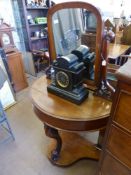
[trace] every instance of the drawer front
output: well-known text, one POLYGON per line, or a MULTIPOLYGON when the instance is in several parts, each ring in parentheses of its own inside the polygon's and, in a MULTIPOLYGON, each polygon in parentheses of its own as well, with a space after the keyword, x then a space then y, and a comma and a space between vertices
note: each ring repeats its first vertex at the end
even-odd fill
POLYGON ((131 135, 124 132, 120 129, 115 126, 112 125, 109 133, 108 144, 107 142, 107 147, 111 153, 130 168, 131 168, 131 135))
POLYGON ((117 105, 117 109, 115 113, 114 120, 118 123, 123 127, 128 130, 131 131, 131 94, 127 92, 123 92, 123 90, 120 94, 119 101, 117 105))
POLYGON ((126 167, 120 163, 120 162, 115 159, 110 155, 107 153, 106 153, 104 157, 104 158, 101 169, 101 175, 130 175, 130 170, 126 167))
POLYGON ((122 162, 127 165, 127 166, 131 168, 131 135, 126 133, 127 132, 124 132, 120 129, 115 126, 111 126, 110 133, 109 131, 109 136, 108 140, 107 147, 112 154, 116 157, 122 162))

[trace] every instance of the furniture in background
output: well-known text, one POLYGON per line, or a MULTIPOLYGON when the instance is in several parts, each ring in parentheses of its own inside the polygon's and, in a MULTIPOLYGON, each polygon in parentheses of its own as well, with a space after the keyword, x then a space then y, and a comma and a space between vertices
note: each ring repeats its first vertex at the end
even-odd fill
POLYGON ((106 30, 110 30, 111 29, 115 34, 116 32, 116 26, 109 20, 111 19, 107 19, 104 23, 104 26, 108 29, 106 30))
POLYGON ((17 92, 27 87, 28 86, 25 73, 24 70, 22 55, 20 51, 15 47, 13 39, 12 32, 14 29, 7 24, 6 23, 2 23, 0 26, 0 48, 1 46, 4 50, 3 53, 3 58, 4 60, 7 64, 6 68, 10 70, 7 70, 8 74, 10 77, 11 82, 15 92, 17 92))
POLYGON ((107 78, 112 85, 116 87, 116 81, 117 81, 114 75, 115 71, 126 62, 127 59, 125 59, 124 60, 123 55, 129 54, 130 52, 130 47, 129 45, 125 45, 121 44, 110 43, 109 45, 108 52, 107 67, 107 78))
POLYGON ((36 73, 37 73, 44 70, 48 67, 49 67, 50 63, 49 54, 49 52, 45 50, 44 52, 40 50, 33 50, 32 52, 34 63, 36 73))
POLYGON ((30 92, 34 111, 38 118, 43 122, 45 130, 45 134, 49 137, 53 139, 48 149, 48 157, 52 163, 58 165, 62 166, 66 166, 71 164, 76 161, 83 158, 90 158, 95 160, 99 160, 100 151, 100 147, 98 147, 102 144, 102 140, 109 115, 110 117, 111 102, 107 100, 100 97, 94 96, 92 91, 89 92, 89 97, 80 105, 74 104, 55 95, 51 94, 47 92, 47 87, 51 81, 44 76, 36 80, 32 86, 30 92), (84 138, 79 135, 79 131, 100 131, 98 142, 98 146, 88 141, 84 138))
POLYGON ((23 89, 27 87, 28 86, 26 76, 24 71, 24 67, 22 57, 22 53, 18 51, 17 52, 7 53, 6 54, 7 62, 9 69, 10 74, 11 74, 13 86, 15 92, 18 92, 23 89))
POLYGON ((110 43, 114 43, 115 42, 116 32, 116 27, 108 18, 104 23, 104 29, 106 36, 107 34, 110 40, 110 43))
POLYGON ((117 174, 126 175, 130 175, 131 173, 131 156, 130 151, 131 153, 131 70, 130 72, 131 64, 131 60, 130 60, 117 71, 116 76, 118 80, 115 96, 113 101, 111 113, 111 117, 108 123, 105 139, 102 151, 101 158, 99 164, 99 168, 96 174, 103 175, 119 175, 117 174))
MULTIPOLYGON (((47 14, 49 7, 46 6, 43 2, 41 3, 37 3, 37 1, 32 1, 22 0, 24 12, 24 16, 26 24, 25 26, 26 28, 27 33, 28 47, 27 52, 30 52, 31 54, 31 60, 27 61, 27 60, 24 62, 28 62, 27 65, 30 64, 34 67, 31 69, 35 71, 31 74, 37 75, 36 72, 37 74, 40 69, 39 68, 39 66, 43 67, 43 69, 49 65, 50 59, 48 56, 48 60, 47 62, 47 58, 44 53, 46 52, 48 51, 48 46, 47 21, 47 14), (40 51, 43 52, 43 54, 38 54, 36 53, 40 51), (42 62, 40 61, 44 59, 45 60, 45 64, 42 62), (33 63, 30 63, 31 62, 33 63)), ((28 60, 28 55, 27 58, 28 60)))
MULTIPOLYGON (((3 107, 1 103, 1 99, 0 101, 0 137, 1 135, 0 139, 0 143, 6 141, 10 138, 14 139, 13 140, 15 139, 9 123, 5 112, 4 111, 3 107), (2 131, 4 131, 6 132, 7 136, 4 136, 4 132, 2 134, 2 131), (1 139, 2 136, 2 141, 1 139)), ((7 78, 4 72, 0 66, 0 89, 2 88, 4 84, 7 79, 7 78)))
POLYGON ((123 29, 123 34, 121 40, 121 42, 122 44, 131 45, 131 24, 128 25, 128 26, 123 29))
POLYGON ((119 59, 120 56, 125 54, 129 52, 130 50, 130 45, 116 44, 111 43, 109 44, 108 53, 108 63, 110 63, 118 65, 122 65, 120 62, 122 61, 120 60, 119 59))
POLYGON ((90 50, 93 52, 95 52, 96 44, 96 33, 91 33, 85 32, 87 33, 83 33, 81 36, 81 44, 83 44, 87 46, 89 46, 90 50))

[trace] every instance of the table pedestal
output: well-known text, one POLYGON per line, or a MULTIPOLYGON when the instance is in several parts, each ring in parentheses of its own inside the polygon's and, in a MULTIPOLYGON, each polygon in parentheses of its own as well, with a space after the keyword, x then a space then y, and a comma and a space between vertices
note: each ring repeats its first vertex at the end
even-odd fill
POLYGON ((47 155, 50 161, 54 164, 60 166, 66 166, 70 165, 75 162, 81 159, 86 158, 91 159, 98 160, 100 155, 100 151, 98 148, 83 137, 76 133, 69 132, 63 131, 58 131, 58 135, 60 136, 56 136, 57 135, 55 129, 52 128, 48 130, 53 131, 50 135, 48 131, 47 133, 47 126, 46 128, 46 135, 55 139, 51 139, 51 141, 48 147, 48 151, 47 155), (53 136, 53 132, 54 134, 55 136, 53 136))

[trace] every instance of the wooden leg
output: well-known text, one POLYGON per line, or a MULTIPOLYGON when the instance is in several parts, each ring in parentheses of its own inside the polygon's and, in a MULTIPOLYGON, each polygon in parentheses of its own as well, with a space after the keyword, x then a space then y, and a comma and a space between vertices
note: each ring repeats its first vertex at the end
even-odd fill
MULTIPOLYGON (((98 160, 100 155, 100 150, 96 148, 94 144, 91 143, 87 140, 78 134, 64 131, 59 131, 59 134, 62 141, 59 142, 62 142, 56 145, 56 140, 52 139, 51 140, 50 144, 48 146, 48 150, 47 155, 50 161, 54 164, 60 166, 68 166, 74 163, 79 160, 84 158, 88 158, 96 160, 98 160), (57 153, 57 157, 54 153, 54 149, 57 153), (59 144, 61 145, 59 148, 59 144)), ((50 127, 46 127, 47 136, 51 137, 56 139, 54 136, 52 137, 52 130, 54 133, 54 130, 50 129, 50 127), (50 135, 50 130, 51 130, 51 134, 50 135), (48 133, 47 131, 48 129, 48 133)), ((58 134, 58 131, 57 132, 58 134)))
POLYGON ((52 150, 51 155, 50 159, 51 157, 51 161, 57 161, 59 157, 60 151, 61 151, 62 141, 59 135, 58 130, 55 129, 45 124, 44 123, 45 134, 49 137, 54 138, 57 142, 57 144, 55 148, 53 149, 55 150, 52 150))
POLYGON ((103 129, 99 131, 98 146, 100 148, 102 148, 103 140, 105 134, 106 128, 103 129))

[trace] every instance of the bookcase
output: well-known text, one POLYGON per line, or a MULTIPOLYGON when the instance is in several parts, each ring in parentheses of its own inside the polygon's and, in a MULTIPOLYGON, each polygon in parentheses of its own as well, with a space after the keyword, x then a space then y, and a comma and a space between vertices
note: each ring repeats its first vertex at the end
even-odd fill
MULTIPOLYGON (((23 16, 25 23, 24 27, 25 27, 26 30, 23 31, 28 33, 24 34, 26 35, 26 51, 28 52, 28 56, 30 52, 30 57, 28 62, 27 65, 31 64, 34 67, 30 68, 35 71, 35 74, 39 72, 39 68, 43 66, 43 70, 47 65, 48 67, 49 61, 45 53, 46 52, 48 51, 48 44, 47 25, 47 14, 49 7, 44 4, 44 1, 40 1, 32 0, 34 1, 26 0, 22 0, 23 8, 23 16)), ((33 74, 34 74, 34 73, 30 73, 33 74)), ((27 63, 27 60, 26 61, 27 63)))
POLYGON ((28 4, 28 0, 23 0, 24 16, 25 19, 27 32, 29 44, 29 51, 40 50, 47 50, 48 48, 48 42, 47 29, 47 16, 48 8, 47 6, 33 5, 28 4))

